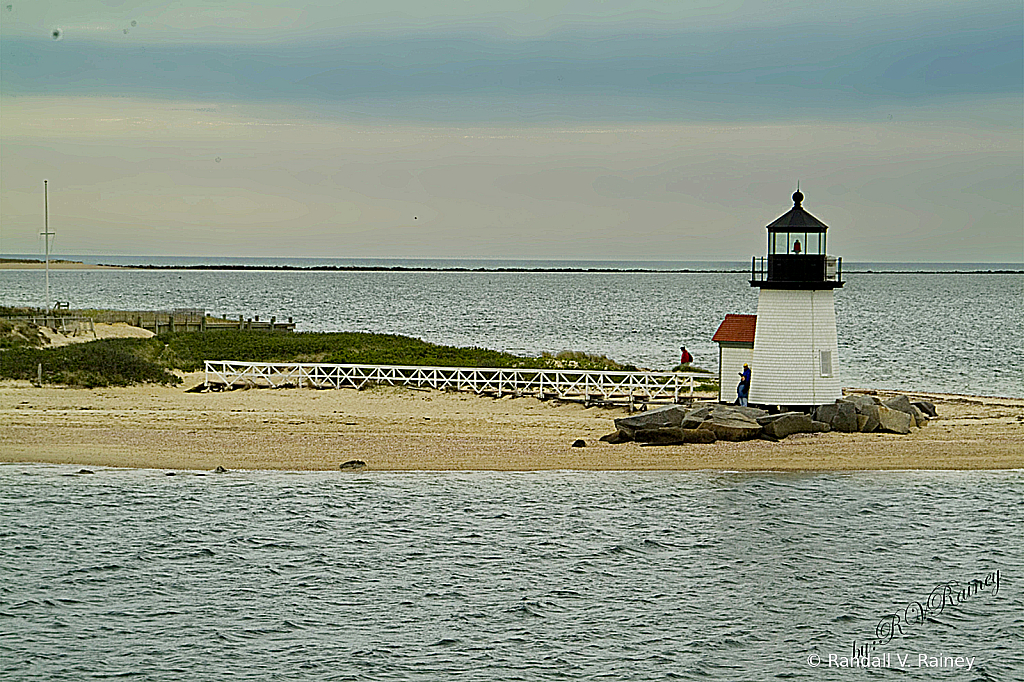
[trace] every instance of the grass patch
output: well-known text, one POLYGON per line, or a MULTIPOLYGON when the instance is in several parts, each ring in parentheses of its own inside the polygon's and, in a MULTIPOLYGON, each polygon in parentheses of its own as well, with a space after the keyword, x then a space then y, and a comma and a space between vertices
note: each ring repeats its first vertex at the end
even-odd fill
POLYGON ((543 369, 570 368, 598 370, 636 370, 632 366, 619 364, 603 356, 573 352, 526 357, 480 348, 462 348, 438 345, 406 336, 349 332, 327 333, 300 333, 235 330, 223 330, 204 333, 165 333, 149 339, 105 339, 55 348, 33 348, 23 345, 0 351, 0 378, 35 380, 38 364, 43 364, 43 382, 87 387, 120 386, 137 383, 177 384, 181 381, 171 370, 196 371, 203 369, 205 360, 230 360, 256 362, 310 362, 458 367, 532 368, 543 369))
POLYGON ((152 358, 160 349, 151 339, 108 339, 54 348, 17 347, 0 352, 0 378, 35 381, 41 363, 43 383, 87 387, 122 386, 139 383, 179 384, 181 379, 152 358))
POLYGON ((602 355, 592 354, 580 351, 563 351, 556 354, 544 352, 538 359, 542 364, 534 364, 529 366, 550 369, 569 369, 623 371, 638 371, 638 368, 630 364, 620 364, 602 355))
POLYGON ((37 347, 43 345, 46 340, 38 326, 24 321, 15 321, 0 319, 0 349, 7 349, 23 347, 37 347))
POLYGON ((203 334, 181 332, 161 334, 157 339, 167 344, 176 359, 175 368, 191 371, 201 369, 205 360, 232 360, 258 362, 319 362, 345 364, 378 364, 459 367, 531 368, 572 368, 617 370, 628 368, 605 357, 573 352, 526 357, 475 347, 462 348, 434 344, 406 336, 350 332, 312 333, 269 332, 238 330, 222 330, 203 334))
POLYGON ((678 364, 668 371, 677 372, 689 372, 696 373, 713 374, 710 370, 689 363, 684 364, 678 364))
POLYGON ((37 308, 20 306, 8 306, 0 305, 0 317, 30 316, 43 315, 45 311, 41 308, 37 308))

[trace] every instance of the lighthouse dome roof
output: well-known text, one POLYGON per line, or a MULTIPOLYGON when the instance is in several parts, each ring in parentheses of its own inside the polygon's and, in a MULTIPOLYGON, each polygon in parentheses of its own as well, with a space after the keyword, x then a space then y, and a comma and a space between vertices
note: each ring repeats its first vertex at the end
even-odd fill
POLYGON ((767 230, 775 232, 823 232, 827 231, 827 225, 805 210, 801 205, 804 198, 803 194, 798 190, 793 195, 794 205, 792 209, 768 225, 767 230))

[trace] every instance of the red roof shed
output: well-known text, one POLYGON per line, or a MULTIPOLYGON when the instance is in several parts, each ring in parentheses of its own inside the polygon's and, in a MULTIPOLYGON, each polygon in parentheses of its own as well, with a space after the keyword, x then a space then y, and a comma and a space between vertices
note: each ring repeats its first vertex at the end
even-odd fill
POLYGON ((712 340, 719 343, 740 343, 753 345, 754 341, 757 315, 727 314, 714 336, 712 340))

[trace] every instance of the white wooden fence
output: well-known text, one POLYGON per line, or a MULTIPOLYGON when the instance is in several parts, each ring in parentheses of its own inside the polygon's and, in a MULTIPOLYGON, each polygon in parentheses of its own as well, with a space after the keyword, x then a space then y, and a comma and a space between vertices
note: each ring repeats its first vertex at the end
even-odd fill
POLYGON ((693 400, 696 381, 713 379, 713 375, 681 372, 602 371, 557 369, 514 369, 307 363, 265 363, 218 361, 205 361, 207 389, 246 387, 362 388, 379 384, 471 392, 492 395, 528 395, 594 404, 672 404, 693 400))

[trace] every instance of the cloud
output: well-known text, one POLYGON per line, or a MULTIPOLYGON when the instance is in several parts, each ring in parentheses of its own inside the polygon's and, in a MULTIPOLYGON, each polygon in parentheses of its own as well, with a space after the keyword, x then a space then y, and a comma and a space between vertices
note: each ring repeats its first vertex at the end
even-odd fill
POLYGON ((802 180, 807 206, 835 229, 830 244, 847 260, 1003 261, 1022 252, 1024 137, 1021 126, 1024 37, 1018 2, 924 0, 811 3, 782 0, 731 0, 697 3, 498 0, 423 3, 410 0, 306 0, 302 3, 139 0, 131 4, 78 0, 13 5, 0 26, 0 75, 3 85, 3 163, 0 168, 2 244, 30 250, 38 236, 40 178, 50 177, 52 216, 69 251, 246 255, 405 256, 739 259, 763 251, 763 225, 786 209, 795 180, 802 180), (65 29, 62 41, 49 37, 53 26, 65 29))
POLYGON ((49 177, 51 218, 66 253, 123 253, 385 257, 482 257, 742 260, 763 251, 764 225, 788 209, 795 180, 801 180, 807 208, 831 226, 830 246, 847 260, 1005 261, 1021 251, 1023 172, 1020 126, 1001 128, 897 121, 866 124, 685 124, 476 127, 350 123, 277 111, 272 122, 265 108, 178 101, 96 100, 17 97, 4 108, 4 162, 0 168, 3 243, 9 252, 32 252, 39 233, 41 177, 49 177))
POLYGON ((224 101, 300 102, 312 107, 342 107, 343 113, 396 119, 477 122, 492 120, 785 120, 857 116, 881 106, 977 96, 1019 95, 1024 73, 1024 35, 1020 22, 998 15, 934 19, 871 26, 836 24, 783 26, 770 30, 743 28, 639 34, 580 30, 529 39, 498 38, 479 33, 419 33, 398 37, 371 36, 261 44, 159 43, 64 40, 59 43, 18 37, 3 41, 0 69, 7 95, 54 93, 85 96, 213 98, 224 101))

